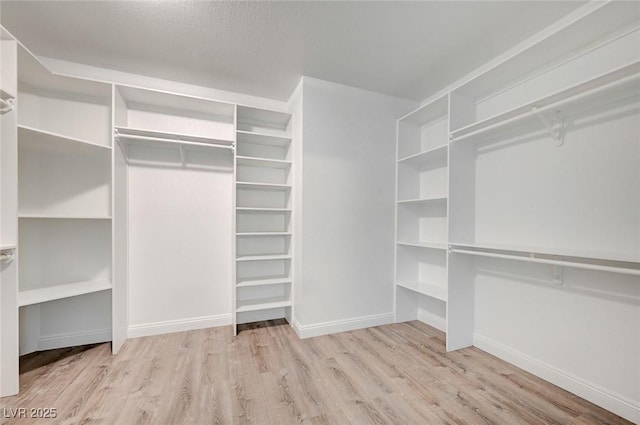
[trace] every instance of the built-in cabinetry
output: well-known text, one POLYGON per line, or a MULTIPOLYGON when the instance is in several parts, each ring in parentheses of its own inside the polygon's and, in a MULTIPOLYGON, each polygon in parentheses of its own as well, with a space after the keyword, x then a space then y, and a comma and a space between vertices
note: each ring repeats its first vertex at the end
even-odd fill
POLYGON ((293 178, 292 171, 291 114, 241 106, 237 107, 237 136, 235 178, 235 249, 234 332, 239 324, 261 320, 285 317, 291 321, 292 295, 292 184, 293 178))
POLYGON ((289 113, 251 107, 194 96, 51 74, 38 60, 3 31, 0 89, 1 128, 0 291, 2 340, 0 344, 0 396, 12 395, 18 392, 18 356, 35 351, 111 340, 114 353, 118 351, 128 337, 227 324, 235 324, 281 317, 291 319, 292 259, 292 144, 289 113))
MULTIPOLYGON (((606 378, 590 374, 588 363, 599 360, 592 346, 595 339, 606 341, 611 328, 593 326, 585 337, 578 331, 562 334, 564 318, 583 313, 590 303, 610 309, 609 316, 617 315, 609 300, 620 302, 620 317, 626 317, 628 306, 637 305, 640 283, 640 26, 636 9, 626 3, 592 4, 580 19, 568 20, 552 32, 543 33, 399 119, 397 125, 396 260, 395 293, 397 321, 420 319, 446 331, 447 351, 474 345, 480 337, 480 347, 518 361, 535 372, 542 371, 545 377, 626 417, 635 419, 639 413, 633 401, 633 379, 623 379, 623 374, 637 374, 637 328, 629 322, 615 330, 628 336, 615 339, 617 365, 599 364, 600 370, 610 370, 606 378), (573 372, 550 373, 527 356, 563 365, 568 355, 576 361, 563 367, 573 372), (542 296, 562 298, 574 296, 576 305, 567 305, 557 314, 555 302, 533 304, 542 296), (594 397, 589 381, 600 379, 611 393, 594 397), (527 348, 526 357, 490 338, 503 339, 527 348), (524 339, 512 334, 513 327, 501 321, 512 321, 529 330, 524 339), (513 299, 519 288, 532 297, 530 309, 526 300, 513 299), (578 386, 562 374, 590 377, 578 386), (501 319, 486 308, 510 313, 501 319), (531 340, 542 339, 540 353, 531 340), (538 323, 529 329, 523 324, 538 323), (620 373, 619 379, 606 381, 620 373)), ((592 313, 600 322, 609 320, 600 311, 592 313)), ((611 323, 622 324, 622 319, 611 317, 611 323)))

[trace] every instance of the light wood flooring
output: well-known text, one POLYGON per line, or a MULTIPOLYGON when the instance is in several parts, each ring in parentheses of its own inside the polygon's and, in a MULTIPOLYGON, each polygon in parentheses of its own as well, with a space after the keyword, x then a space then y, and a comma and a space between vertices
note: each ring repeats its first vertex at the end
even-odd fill
POLYGON ((234 339, 230 326, 129 340, 118 355, 112 357, 109 344, 49 351, 21 358, 21 393, 17 396, 0 399, 2 417, 16 408, 57 408, 57 419, 0 419, 1 424, 113 424, 124 425, 147 424, 161 425, 178 424, 451 424, 630 424, 625 420, 475 348, 445 353, 444 334, 419 322, 396 324, 301 340, 284 321, 274 321, 245 329, 234 339))

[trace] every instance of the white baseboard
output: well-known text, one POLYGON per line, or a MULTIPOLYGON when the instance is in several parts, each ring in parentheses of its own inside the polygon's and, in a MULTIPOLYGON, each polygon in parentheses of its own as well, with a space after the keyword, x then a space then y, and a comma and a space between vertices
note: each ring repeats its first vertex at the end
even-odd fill
POLYGON ((446 319, 442 317, 423 309, 418 309, 417 320, 418 320, 443 332, 446 332, 446 319))
POLYGON ((307 325, 302 325, 295 319, 292 325, 295 331, 300 338, 306 338, 342 332, 371 327, 394 323, 394 315, 392 312, 377 315, 365 316, 341 320, 330 321, 307 325))
POLYGON ((640 403, 614 393, 557 368, 494 341, 481 335, 474 334, 474 346, 521 368, 545 380, 585 399, 634 423, 640 423, 640 403))
POLYGON ((231 314, 220 314, 222 315, 205 316, 178 320, 174 320, 151 323, 134 325, 128 326, 128 338, 135 338, 170 333, 202 329, 212 327, 224 326, 232 324, 232 318, 231 314))
POLYGON ((110 329, 95 331, 59 334, 46 336, 40 336, 37 341, 37 351, 41 351, 76 346, 99 343, 106 342, 110 342, 112 339, 112 331, 110 329))

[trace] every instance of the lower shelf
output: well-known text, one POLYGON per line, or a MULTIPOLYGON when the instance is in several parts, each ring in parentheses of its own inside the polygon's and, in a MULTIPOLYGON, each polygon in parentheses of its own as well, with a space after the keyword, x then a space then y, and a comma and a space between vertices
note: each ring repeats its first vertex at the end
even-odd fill
POLYGON ((291 283, 291 279, 287 278, 268 278, 263 279, 249 280, 244 280, 237 283, 235 287, 246 287, 263 286, 268 285, 287 284, 291 283))
POLYGON ((427 296, 443 301, 447 302, 447 288, 441 285, 427 282, 423 281, 397 281, 396 285, 427 296))
POLYGON ((236 310, 237 313, 272 309, 276 308, 289 307, 291 306, 291 300, 287 297, 275 297, 271 298, 256 299, 239 301, 236 310))
POLYGON ((18 295, 18 305, 21 307, 61 299, 108 290, 112 288, 111 282, 107 281, 88 281, 58 285, 42 288, 23 291, 20 291, 18 295))

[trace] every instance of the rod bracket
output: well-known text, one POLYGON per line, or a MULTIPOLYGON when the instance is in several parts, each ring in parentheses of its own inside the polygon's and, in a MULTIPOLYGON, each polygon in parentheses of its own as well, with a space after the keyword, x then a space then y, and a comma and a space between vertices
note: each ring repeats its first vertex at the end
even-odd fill
POLYGON ((0 114, 5 114, 9 112, 14 109, 14 101, 11 97, 7 99, 0 99, 0 114))
POLYGON ((549 133, 551 137, 556 143, 558 147, 563 145, 564 141, 563 126, 563 118, 560 110, 554 110, 553 120, 551 124, 539 111, 539 108, 535 105, 533 105, 531 110, 539 119, 549 133))

